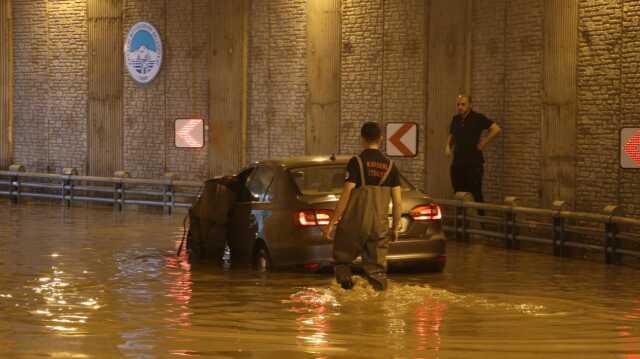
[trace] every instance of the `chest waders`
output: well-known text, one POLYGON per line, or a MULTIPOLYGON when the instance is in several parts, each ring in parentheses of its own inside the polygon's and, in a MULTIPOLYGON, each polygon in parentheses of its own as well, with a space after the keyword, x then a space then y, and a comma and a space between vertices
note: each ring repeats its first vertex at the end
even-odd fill
POLYGON ((389 230, 388 213, 391 196, 391 187, 381 186, 387 178, 394 164, 389 162, 389 167, 377 185, 367 185, 362 161, 360 157, 356 156, 360 172, 361 186, 353 190, 342 218, 337 226, 334 241, 333 253, 336 279, 345 288, 352 286, 351 277, 351 263, 360 255, 362 259, 362 263, 365 274, 375 289, 381 290, 386 289, 386 257, 388 249, 388 238, 389 230))
POLYGON ((190 259, 218 262, 222 260, 227 242, 227 229, 230 213, 236 201, 236 194, 229 188, 230 184, 228 179, 223 178, 219 179, 213 179, 206 181, 201 195, 194 205, 189 211, 189 234, 187 238, 187 248, 190 259))

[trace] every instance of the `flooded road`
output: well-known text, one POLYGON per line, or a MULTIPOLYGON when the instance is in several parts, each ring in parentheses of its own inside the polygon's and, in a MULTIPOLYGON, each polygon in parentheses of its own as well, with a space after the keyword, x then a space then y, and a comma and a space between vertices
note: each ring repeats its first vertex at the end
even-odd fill
POLYGON ((262 273, 194 267, 174 256, 181 237, 183 214, 165 216, 149 210, 114 212, 108 208, 64 208, 58 204, 27 204, 12 206, 2 198, 0 202, 0 357, 24 358, 39 357, 68 358, 156 358, 179 357, 242 358, 640 358, 640 270, 522 252, 448 242, 448 266, 442 274, 393 274, 388 292, 373 292, 362 279, 351 292, 340 289, 329 275, 262 273))

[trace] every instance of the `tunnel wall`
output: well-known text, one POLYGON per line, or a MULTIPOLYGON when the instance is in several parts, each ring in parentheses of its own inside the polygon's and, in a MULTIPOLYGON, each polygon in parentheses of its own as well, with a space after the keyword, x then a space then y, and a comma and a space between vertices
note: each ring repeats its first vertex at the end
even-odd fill
MULTIPOLYGON (((63 167, 75 167, 85 174, 90 172, 88 134, 87 121, 93 119, 88 110, 90 84, 88 78, 90 56, 88 56, 89 37, 86 0, 12 0, 14 43, 14 157, 12 162, 23 164, 30 171, 59 173, 63 167)), ((124 25, 116 36, 124 37, 130 26, 138 21, 145 20, 151 22, 161 34, 166 51, 161 71, 156 79, 146 86, 140 86, 132 80, 124 68, 122 84, 114 96, 122 96, 122 131, 119 143, 112 142, 111 146, 121 146, 121 162, 114 170, 127 170, 135 177, 159 177, 165 172, 176 172, 183 178, 205 178, 208 174, 207 149, 178 149, 174 147, 173 132, 174 120, 180 118, 208 118, 207 48, 209 35, 206 30, 206 18, 209 4, 207 0, 183 0, 181 1, 126 1, 126 7, 120 11, 124 25)), ((101 61, 123 62, 121 55, 115 53, 101 61)))
POLYGON ((473 97, 474 109, 497 121, 503 131, 485 153, 486 158, 484 187, 486 200, 496 202, 500 201, 506 196, 516 195, 527 205, 539 205, 539 196, 541 168, 540 148, 541 100, 541 84, 543 33, 543 0, 518 0, 514 1, 488 0, 473 3, 472 54, 472 84, 471 93, 473 97))
POLYGON ((640 2, 627 0, 618 2, 602 1, 579 1, 578 93, 578 116, 577 207, 589 210, 599 210, 602 203, 621 203, 629 213, 640 214, 640 170, 620 169, 618 155, 619 129, 623 127, 640 127, 640 116, 637 111, 639 75, 637 70, 640 63, 640 49, 638 40, 640 35, 640 2))
MULTIPOLYGON (((542 206, 550 197, 546 179, 550 154, 543 151, 550 137, 544 134, 547 100, 545 76, 546 37, 551 36, 545 22, 552 13, 553 0, 469 0, 471 13, 470 56, 470 89, 476 110, 499 122, 504 131, 487 150, 484 186, 487 200, 498 202, 510 194, 521 198, 523 205, 542 206)), ((75 166, 83 173, 90 173, 91 144, 90 107, 90 41, 86 0, 12 0, 13 72, 13 109, 11 162, 23 164, 31 171, 58 172, 65 166, 75 166)), ((575 144, 567 150, 568 183, 573 185, 575 197, 569 201, 578 210, 600 211, 605 204, 619 203, 630 213, 640 216, 640 171, 619 168, 618 138, 621 127, 640 127, 637 111, 640 0, 577 0, 577 46, 564 50, 576 53, 575 144)), ((424 174, 428 121, 450 122, 450 118, 428 118, 430 8, 436 0, 341 0, 340 5, 339 113, 337 153, 351 154, 359 151, 358 137, 360 124, 369 120, 385 122, 412 121, 419 124, 419 153, 416 158, 396 160, 403 173, 420 187, 426 188, 429 176, 448 176, 448 172, 424 174)), ((175 118, 203 118, 209 122, 210 97, 209 68, 209 32, 210 0, 157 1, 129 0, 123 3, 121 37, 137 20, 151 21, 160 31, 166 51, 161 73, 149 86, 136 85, 126 72, 122 73, 121 167, 136 177, 157 177, 166 172, 176 172, 181 179, 201 179, 211 175, 211 155, 208 142, 203 149, 177 149, 173 143, 173 125, 175 118)), ((246 110, 245 161, 304 154, 306 141, 305 118, 309 100, 307 4, 305 0, 252 0, 248 8, 246 110)), ((451 116, 455 109, 455 99, 451 99, 451 116)), ((122 61, 119 54, 111 61, 122 61)))
POLYGON ((249 39, 249 95, 248 156, 250 162, 268 158, 305 154, 305 100, 308 96, 306 64, 306 8, 304 0, 253 0, 251 5, 249 39))
MULTIPOLYGON (((497 120, 505 131, 487 152, 485 191, 489 200, 499 201, 506 196, 513 195, 520 197, 525 205, 544 206, 543 166, 545 154, 543 150, 543 127, 545 99, 544 78, 545 15, 545 8, 554 5, 554 1, 532 0, 505 1, 501 0, 474 1, 473 18, 472 92, 476 109, 497 120)), ((568 200, 574 209, 600 212, 606 204, 620 204, 629 214, 640 215, 640 170, 622 169, 619 165, 619 130, 624 127, 640 127, 640 117, 635 110, 638 100, 639 25, 640 1, 626 0, 617 2, 582 0, 577 2, 577 47, 565 49, 576 53, 576 107, 574 139, 567 139, 575 143, 573 167, 575 199, 557 198, 568 200)))
POLYGON ((85 14, 87 4, 75 1, 71 4, 60 2, 14 0, 12 4, 14 27, 14 162, 22 164, 32 171, 56 171, 65 166, 84 166, 84 151, 86 144, 85 112, 87 97, 86 85, 87 63, 86 48, 87 44, 85 14), (64 29, 62 25, 67 25, 69 29, 64 29))
POLYGON ((0 0, 0 107, 0 168, 7 168, 11 163, 13 146, 12 145, 12 130, 13 118, 12 114, 13 98, 12 90, 13 84, 13 68, 12 63, 13 59, 12 30, 12 14, 9 0, 0 0))

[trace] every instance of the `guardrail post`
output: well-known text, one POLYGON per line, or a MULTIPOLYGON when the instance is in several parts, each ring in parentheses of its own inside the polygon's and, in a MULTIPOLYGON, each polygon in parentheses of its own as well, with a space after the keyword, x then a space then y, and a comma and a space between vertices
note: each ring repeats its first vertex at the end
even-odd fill
POLYGON ((62 187, 62 198, 66 206, 66 207, 70 207, 71 203, 73 199, 73 183, 71 179, 71 176, 79 175, 77 169, 70 167, 66 167, 61 171, 64 176, 62 187))
MULTIPOLYGON (((17 204, 20 196, 20 177, 16 175, 12 175, 10 179, 10 183, 9 194, 10 199, 13 204, 17 204)), ((19 164, 14 164, 9 166, 9 171, 16 172, 25 172, 26 170, 24 166, 19 164)))
POLYGON ((455 218, 454 222, 455 228, 455 234, 456 240, 461 240, 468 241, 469 239, 468 229, 467 214, 467 208, 464 207, 463 204, 465 202, 473 201, 473 194, 466 192, 455 192, 455 199, 461 201, 456 205, 455 212, 455 218))
POLYGON ((505 244, 507 248, 512 249, 518 249, 519 245, 517 237, 516 215, 512 208, 518 205, 518 198, 513 196, 509 196, 505 198, 504 203, 512 207, 509 211, 505 211, 504 224, 504 230, 505 244))
POLYGON ((609 205, 604 208, 604 213, 609 216, 609 220, 605 223, 604 228, 605 231, 604 236, 604 248, 605 262, 608 264, 619 263, 619 256, 617 252, 618 246, 618 241, 617 237, 618 231, 618 227, 616 223, 612 222, 611 217, 616 216, 620 216, 624 215, 624 211, 621 207, 614 205, 609 205))
POLYGON ((114 208, 117 208, 118 211, 122 211, 125 203, 125 186, 121 179, 125 178, 129 178, 130 176, 129 172, 125 171, 115 171, 113 176, 120 179, 120 181, 114 183, 114 191, 113 198, 114 208))
POLYGON ((163 190, 163 212, 164 212, 170 215, 175 205, 175 198, 173 186, 173 181, 176 176, 175 173, 170 172, 166 172, 164 175, 165 184, 163 190))
POLYGON ((558 200, 553 202, 552 206, 553 212, 552 234, 553 244, 553 252, 554 256, 566 256, 565 242, 566 238, 565 223, 565 218, 561 216, 561 212, 565 209, 567 205, 565 201, 558 200))

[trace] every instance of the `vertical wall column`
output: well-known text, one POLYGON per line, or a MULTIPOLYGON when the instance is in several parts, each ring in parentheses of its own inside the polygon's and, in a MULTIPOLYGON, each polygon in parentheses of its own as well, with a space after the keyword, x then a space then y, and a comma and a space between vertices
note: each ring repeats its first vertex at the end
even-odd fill
POLYGON ((445 198, 451 196, 452 190, 449 174, 450 158, 445 157, 444 152, 445 145, 448 137, 450 121, 456 110, 456 95, 470 92, 471 74, 470 64, 471 30, 471 0, 426 0, 430 5, 429 9, 428 24, 425 25, 428 30, 427 59, 427 106, 425 172, 425 186, 428 194, 437 198, 445 198))
POLYGON ((0 106, 0 169, 7 169, 11 163, 13 158, 12 149, 12 132, 13 114, 12 110, 13 102, 13 60, 12 29, 11 0, 0 0, 0 106))
POLYGON ((577 95, 576 80, 577 58, 576 50, 578 43, 578 14, 577 1, 568 1, 545 0, 544 17, 544 46, 543 61, 544 87, 542 135, 543 171, 543 206, 550 206, 554 200, 562 200, 575 205, 576 175, 576 127, 577 95))
POLYGON ((307 53, 308 81, 309 90, 306 108, 306 154, 327 154, 339 152, 338 131, 340 112, 340 55, 341 33, 340 18, 341 0, 307 0, 307 17, 308 21, 307 34, 308 49, 307 53))
POLYGON ((209 132, 209 170, 211 175, 216 175, 234 172, 244 164, 246 157, 247 109, 247 37, 249 0, 228 1, 224 0, 214 0, 211 5, 210 28, 209 85, 209 132))
POLYGON ((123 69, 122 0, 88 0, 87 8, 88 32, 88 115, 87 121, 88 141, 88 174, 98 176, 112 176, 114 171, 123 169, 123 141, 122 106, 123 80, 122 73, 123 69))

